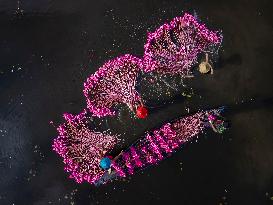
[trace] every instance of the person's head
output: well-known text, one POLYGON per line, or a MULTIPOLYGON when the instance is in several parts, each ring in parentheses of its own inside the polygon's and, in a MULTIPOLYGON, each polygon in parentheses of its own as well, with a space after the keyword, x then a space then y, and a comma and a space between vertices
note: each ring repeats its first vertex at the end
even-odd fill
POLYGON ((201 64, 200 62, 199 68, 199 72, 203 74, 206 74, 210 72, 211 70, 211 65, 210 64, 206 62, 202 62, 201 64))
POLYGON ((100 162, 100 167, 105 170, 108 170, 111 166, 111 159, 108 157, 103 157, 100 162))
POLYGON ((211 121, 215 121, 216 120, 216 116, 215 116, 211 114, 208 115, 208 120, 211 121))

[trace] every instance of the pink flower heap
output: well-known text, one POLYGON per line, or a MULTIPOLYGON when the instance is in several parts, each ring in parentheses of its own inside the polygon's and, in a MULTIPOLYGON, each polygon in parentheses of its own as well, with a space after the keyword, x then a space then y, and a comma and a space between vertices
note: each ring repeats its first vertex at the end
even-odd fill
MULTIPOLYGON (((206 112, 199 112, 193 115, 181 118, 171 123, 164 124, 160 129, 155 130, 152 132, 148 133, 134 145, 132 145, 129 149, 122 153, 121 157, 115 161, 115 166, 112 166, 121 177, 125 177, 127 173, 130 175, 134 173, 134 171, 139 169, 144 168, 150 165, 155 164, 169 156, 173 152, 186 142, 190 140, 204 130, 205 126, 204 125, 206 114, 206 112)), ((217 110, 213 110, 210 112, 214 112, 217 110)))
POLYGON ((128 54, 107 62, 92 75, 90 76, 84 84, 84 91, 83 91, 87 101, 87 106, 93 114, 93 116, 102 117, 109 115, 114 115, 115 113, 111 108, 118 103, 126 103, 132 111, 135 106, 141 102, 141 98, 135 88, 136 84, 136 80, 139 73, 142 67, 142 63, 141 60, 128 54))
POLYGON ((215 32, 210 31, 203 25, 197 22, 197 21, 192 15, 185 13, 183 17, 177 17, 173 19, 170 23, 166 23, 158 28, 154 33, 148 33, 148 37, 147 42, 144 47, 144 71, 147 72, 154 71, 163 74, 180 74, 183 76, 187 75, 191 73, 191 68, 193 64, 197 62, 197 55, 212 45, 220 45, 222 40, 222 36, 215 32))
POLYGON ((118 140, 117 136, 113 135, 109 135, 105 133, 94 132, 87 127, 87 122, 86 113, 85 111, 78 115, 74 116, 70 114, 64 114, 64 117, 67 122, 63 124, 58 127, 59 136, 55 140, 54 138, 53 149, 62 157, 65 164, 65 170, 70 173, 70 178, 74 178, 76 182, 81 183, 85 181, 92 183, 98 179, 103 175, 104 171, 100 168, 99 164, 101 159, 105 153, 113 149, 118 140))
POLYGON ((206 112, 199 112, 195 114, 194 115, 183 118, 181 118, 173 123, 172 126, 175 131, 177 134, 176 136, 179 142, 179 144, 184 143, 188 141, 201 132, 205 128, 204 119, 205 121, 206 112))
MULTIPOLYGON (((115 114, 113 107, 118 104, 126 104, 131 110, 136 112, 139 118, 145 118, 149 111, 144 107, 141 97, 136 89, 137 78, 141 71, 150 72, 152 71, 161 74, 178 74, 185 76, 191 73, 191 68, 197 60, 197 55, 212 46, 221 44, 222 36, 217 33, 209 31, 205 26, 197 22, 194 17, 186 13, 183 17, 176 17, 168 24, 164 24, 153 33, 149 33, 147 41, 145 45, 144 58, 140 59, 128 54, 116 58, 107 62, 86 80, 83 91, 87 102, 87 107, 93 116, 101 117, 110 116, 115 114)), ((62 157, 65 164, 65 170, 70 173, 70 178, 74 178, 79 183, 86 181, 92 184, 100 180, 106 172, 100 166, 100 161, 108 152, 112 150, 118 141, 117 135, 110 135, 105 132, 96 132, 89 129, 88 122, 87 111, 85 110, 81 114, 74 116, 70 114, 63 114, 66 122, 58 127, 59 136, 54 140, 53 149, 62 157)), ((178 119, 174 122, 165 124, 161 128, 148 133, 140 140, 119 156, 118 159, 112 161, 111 168, 122 177, 133 173, 138 170, 159 162, 164 159, 186 142, 190 140, 204 129, 204 122, 205 112, 200 112, 190 116, 178 119)))

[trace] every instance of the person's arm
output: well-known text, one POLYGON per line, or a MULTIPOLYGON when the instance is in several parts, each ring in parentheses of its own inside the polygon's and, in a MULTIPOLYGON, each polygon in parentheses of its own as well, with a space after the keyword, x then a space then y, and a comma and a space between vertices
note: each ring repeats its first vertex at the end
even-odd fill
MULTIPOLYGON (((217 129, 214 127, 216 126, 214 126, 212 121, 208 119, 208 121, 210 125, 214 132, 218 133, 217 129)), ((206 113, 207 119, 209 117, 209 113, 207 111, 206 113)))
POLYGON ((123 153, 123 149, 113 160, 114 161, 123 153))
MULTIPOLYGON (((123 149, 122 151, 111 161, 115 161, 123 152, 123 149)), ((111 166, 107 171, 108 171, 108 174, 111 174, 112 172, 111 166)))
POLYGON ((209 64, 208 54, 206 52, 205 57, 206 55, 206 62, 209 66, 210 64, 210 74, 213 74, 213 69, 210 63, 209 64))
POLYGON ((213 74, 213 68, 211 66, 211 73, 209 74, 213 74))
POLYGON ((218 131, 215 127, 211 121, 209 121, 212 128, 214 132, 218 133, 218 131))

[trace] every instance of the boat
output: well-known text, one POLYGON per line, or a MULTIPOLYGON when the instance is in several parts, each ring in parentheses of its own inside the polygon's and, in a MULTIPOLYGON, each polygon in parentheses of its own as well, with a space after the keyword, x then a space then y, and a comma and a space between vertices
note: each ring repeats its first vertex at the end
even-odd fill
POLYGON ((216 109, 212 109, 207 111, 201 111, 191 115, 179 118, 165 124, 158 128, 146 133, 143 137, 140 138, 115 158, 112 161, 110 170, 106 170, 100 178, 93 183, 97 186, 105 184, 114 180, 125 178, 145 169, 150 166, 158 164, 161 161, 169 157, 186 143, 196 138, 207 128, 211 127, 215 132, 220 133, 228 127, 225 127, 226 120, 221 114, 224 110, 224 106, 216 109))

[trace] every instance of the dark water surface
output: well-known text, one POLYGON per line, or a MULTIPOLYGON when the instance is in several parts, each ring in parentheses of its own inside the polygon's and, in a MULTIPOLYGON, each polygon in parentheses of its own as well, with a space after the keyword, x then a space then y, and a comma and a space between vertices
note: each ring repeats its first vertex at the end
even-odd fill
POLYGON ((14 1, 2 0, 0 4, 0 173, 0 205, 28 205, 61 204, 66 205, 107 204, 111 205, 134 204, 187 204, 218 205, 223 204, 255 205, 272 204, 273 190, 273 70, 272 56, 273 52, 272 0, 251 1, 243 0, 180 1, 174 0, 107 0, 94 1, 88 0, 59 0, 55 1, 43 0, 14 1), (194 79, 184 82, 194 89, 196 95, 189 99, 184 99, 177 93, 170 99, 166 98, 157 103, 151 98, 146 98, 152 114, 145 120, 133 119, 127 109, 122 108, 119 118, 100 122, 115 132, 121 133, 125 141, 122 146, 130 144, 146 131, 176 117, 187 114, 186 107, 192 112, 222 105, 228 105, 230 110, 226 113, 232 124, 232 128, 221 136, 209 131, 201 136, 197 142, 189 143, 172 157, 162 162, 156 167, 152 167, 126 181, 119 181, 97 188, 87 184, 80 185, 69 179, 64 171, 62 161, 51 149, 52 140, 57 134, 55 128, 49 124, 51 120, 57 125, 63 121, 62 116, 63 112, 78 113, 85 107, 85 101, 82 93, 83 81, 108 59, 127 53, 141 57, 147 31, 152 31, 166 21, 180 15, 182 11, 196 12, 201 20, 211 28, 223 30, 224 39, 219 58, 215 66, 215 75, 197 76, 194 79))

